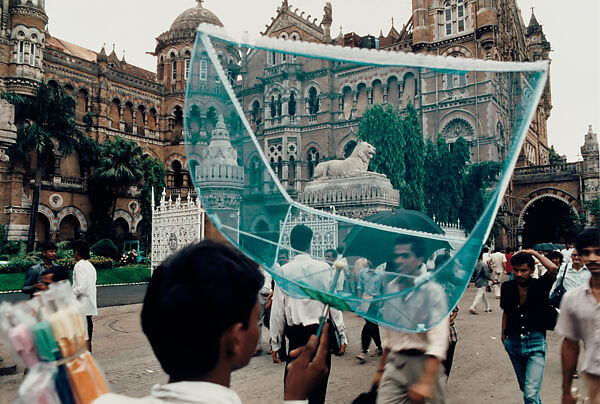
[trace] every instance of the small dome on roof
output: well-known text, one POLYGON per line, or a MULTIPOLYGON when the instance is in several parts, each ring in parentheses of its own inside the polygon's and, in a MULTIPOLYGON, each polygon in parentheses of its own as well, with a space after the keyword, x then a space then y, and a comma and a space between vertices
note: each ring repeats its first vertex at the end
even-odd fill
POLYGON ((200 23, 207 23, 223 27, 223 25, 217 16, 209 10, 202 6, 202 0, 197 0, 198 5, 183 12, 175 19, 170 28, 170 30, 185 29, 196 29, 200 23))

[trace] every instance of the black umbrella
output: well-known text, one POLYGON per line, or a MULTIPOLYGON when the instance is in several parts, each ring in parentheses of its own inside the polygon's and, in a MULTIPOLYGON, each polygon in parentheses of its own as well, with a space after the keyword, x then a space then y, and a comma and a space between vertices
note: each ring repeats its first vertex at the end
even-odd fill
POLYGON ((551 251, 555 250, 555 245, 551 243, 538 243, 533 246, 533 250, 540 251, 551 251))
MULTIPOLYGON (((392 231, 388 231, 357 225, 348 235, 344 241, 346 247, 343 255, 349 257, 355 256, 366 258, 375 265, 390 261, 393 257, 393 251, 396 240, 400 235, 392 231)), ((446 234, 431 218, 419 211, 398 209, 393 211, 380 212, 364 219, 366 221, 403 229, 412 230, 436 234, 446 234)), ((436 240, 415 236, 401 236, 409 243, 420 243, 425 250, 425 260, 436 250, 451 247, 448 241, 436 240)))

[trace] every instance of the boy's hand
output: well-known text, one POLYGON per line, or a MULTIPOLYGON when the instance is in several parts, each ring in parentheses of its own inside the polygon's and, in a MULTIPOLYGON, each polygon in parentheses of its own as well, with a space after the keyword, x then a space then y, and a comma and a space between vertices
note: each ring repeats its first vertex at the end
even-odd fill
POLYGON ((435 390, 433 383, 430 383, 421 381, 417 381, 417 382, 409 387, 407 394, 407 398, 412 402, 419 403, 423 402, 427 399, 432 398, 435 390))
POLYGON ((328 339, 328 324, 326 323, 323 327, 319 344, 317 349, 317 337, 313 334, 306 345, 290 352, 290 357, 297 358, 288 365, 288 374, 284 388, 284 400, 305 400, 308 394, 314 390, 327 374, 328 370, 326 363, 327 352, 329 348, 328 339), (316 356, 314 354, 316 349, 316 356))

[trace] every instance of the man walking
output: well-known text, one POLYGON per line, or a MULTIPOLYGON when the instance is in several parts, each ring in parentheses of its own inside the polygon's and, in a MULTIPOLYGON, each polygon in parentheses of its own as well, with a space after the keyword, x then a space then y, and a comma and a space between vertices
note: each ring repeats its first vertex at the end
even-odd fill
MULTIPOLYGON (((371 299, 383 293, 382 273, 373 268, 373 265, 364 258, 358 259, 367 261, 364 268, 359 271, 358 295, 364 299, 371 299)), ((362 363, 366 362, 369 346, 372 339, 376 346, 376 350, 373 356, 381 356, 383 352, 379 329, 378 325, 365 318, 365 323, 361 332, 361 343, 362 351, 355 356, 362 363)), ((376 318, 379 306, 379 302, 369 302, 367 309, 367 315, 376 318)), ((357 261, 357 265, 363 265, 357 261)))
POLYGON ((584 264, 577 250, 573 249, 570 256, 571 262, 562 265, 559 270, 556 280, 552 288, 551 293, 562 283, 566 291, 574 289, 588 282, 591 276, 590 272, 584 264))
POLYGON ((53 263, 56 257, 57 247, 54 243, 49 242, 42 245, 42 262, 32 266, 28 269, 23 287, 22 288, 22 292, 29 295, 31 299, 34 294, 39 291, 48 289, 48 285, 41 282, 41 275, 48 270, 53 270, 57 267, 53 263))
POLYGON ((487 262, 488 267, 493 271, 494 288, 496 299, 500 299, 501 288, 502 280, 502 275, 506 273, 506 266, 507 260, 505 255, 500 251, 494 251, 487 262))
POLYGON ((88 243, 84 240, 76 240, 71 243, 74 257, 77 262, 74 267, 73 274, 73 283, 72 288, 74 293, 81 305, 86 316, 88 331, 88 349, 92 353, 92 343, 93 325, 92 316, 98 315, 96 295, 96 281, 97 279, 95 267, 89 262, 90 254, 90 249, 88 243))
POLYGON ((548 296, 558 269, 550 260, 534 250, 524 250, 512 256, 511 261, 515 278, 502 284, 500 307, 504 310, 502 320, 501 337, 516 374, 519 387, 523 394, 525 404, 541 404, 540 392, 547 351, 545 333, 547 328, 553 328, 554 324, 548 324, 555 319, 555 310, 550 306, 548 296), (535 264, 534 255, 547 269, 546 274, 538 279, 531 279, 534 270, 535 264))
POLYGON ((562 385, 563 395, 562 404, 576 404, 576 398, 572 396, 571 391, 573 375, 575 371, 579 354, 579 340, 583 341, 585 353, 582 369, 587 394, 592 404, 600 404, 600 334, 597 327, 600 322, 600 227, 585 229, 577 237, 576 248, 571 255, 574 264, 576 251, 590 273, 589 281, 567 292, 562 299, 557 327, 559 333, 564 337, 561 351, 563 380, 562 385))
POLYGON ((485 307, 485 312, 490 312, 492 311, 486 295, 486 290, 489 286, 489 282, 492 280, 489 269, 487 265, 483 260, 483 252, 481 252, 477 263, 475 267, 474 274, 473 276, 475 285, 477 289, 477 293, 475 297, 469 310, 470 314, 477 314, 476 309, 479 303, 483 300, 485 307))
MULTIPOLYGON (((289 354, 294 350, 306 344, 311 335, 316 334, 324 307, 323 303, 309 299, 298 299, 287 295, 276 285, 274 291, 270 325, 272 354, 274 359, 281 348, 282 339, 284 332, 289 341, 286 370, 284 374, 284 383, 288 374, 289 364, 296 359, 289 354)), ((321 290, 329 290, 333 277, 333 271, 328 263, 314 259, 309 254, 313 231, 305 225, 296 225, 290 233, 290 244, 293 249, 300 252, 288 263, 281 267, 281 272, 289 278, 300 280, 308 285, 321 290)), ((328 350, 326 361, 327 374, 323 380, 308 397, 309 404, 324 404, 331 362, 331 354, 328 350)), ((330 309, 331 317, 337 326, 342 338, 345 338, 342 314, 339 310, 330 309)))

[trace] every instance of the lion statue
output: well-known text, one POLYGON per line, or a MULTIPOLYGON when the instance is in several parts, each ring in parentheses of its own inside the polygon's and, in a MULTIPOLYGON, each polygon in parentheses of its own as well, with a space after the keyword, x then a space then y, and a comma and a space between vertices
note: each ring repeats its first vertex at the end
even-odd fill
POLYGON ((361 172, 366 172, 368 168, 370 160, 374 157, 376 151, 375 147, 368 143, 361 140, 359 140, 351 155, 347 158, 343 160, 332 160, 320 163, 316 166, 313 179, 316 180, 340 177, 350 177, 361 172))

